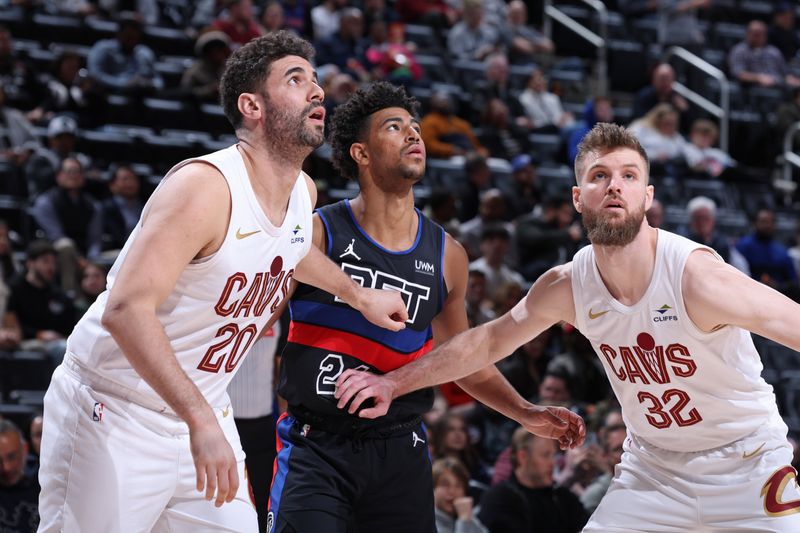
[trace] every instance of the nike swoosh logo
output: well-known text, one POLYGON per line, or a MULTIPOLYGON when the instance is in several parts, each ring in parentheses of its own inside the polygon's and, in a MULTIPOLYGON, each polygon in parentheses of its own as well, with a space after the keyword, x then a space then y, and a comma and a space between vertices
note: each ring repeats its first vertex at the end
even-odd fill
POLYGON ((251 232, 245 233, 241 233, 241 228, 238 228, 236 234, 236 238, 239 240, 246 238, 255 234, 261 232, 261 230, 256 230, 251 232))
POLYGON ((743 452, 742 457, 743 459, 747 459, 753 457, 759 453, 764 446, 765 446, 766 442, 763 442, 757 449, 752 452, 748 453, 747 452, 743 452))
POLYGON ((596 319, 604 315, 610 311, 611 310, 606 310, 598 312, 599 313, 594 313, 592 309, 590 307, 589 315, 589 319, 592 320, 596 319))
POLYGON ((227 417, 228 416, 230 412, 230 408, 228 407, 226 407, 226 408, 222 410, 223 417, 227 417))

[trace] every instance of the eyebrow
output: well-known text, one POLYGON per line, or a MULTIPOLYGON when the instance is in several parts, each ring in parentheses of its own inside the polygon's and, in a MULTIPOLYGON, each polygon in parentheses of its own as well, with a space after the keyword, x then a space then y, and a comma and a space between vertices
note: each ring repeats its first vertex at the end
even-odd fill
MULTIPOLYGON (((300 73, 304 74, 306 73, 305 69, 299 66, 296 66, 289 69, 284 73, 283 78, 287 77, 293 74, 300 73)), ((316 70, 312 70, 312 77, 315 82, 317 82, 318 78, 316 70)))
MULTIPOLYGON (((633 168, 637 170, 641 171, 641 169, 638 164, 630 163, 622 164, 623 168, 633 168)), ((599 163, 597 163, 593 165, 586 171, 590 172, 596 168, 608 168, 608 165, 599 163)))
MULTIPOLYGON (((391 122, 398 122, 402 123, 403 119, 399 117, 388 117, 382 121, 380 125, 383 126, 391 122)), ((420 123, 417 119, 412 117, 411 120, 412 124, 416 124, 418 127, 420 123)))

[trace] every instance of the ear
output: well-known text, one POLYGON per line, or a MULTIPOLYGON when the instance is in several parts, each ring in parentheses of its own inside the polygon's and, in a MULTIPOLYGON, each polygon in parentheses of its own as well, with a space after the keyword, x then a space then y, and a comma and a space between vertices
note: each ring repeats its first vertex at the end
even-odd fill
POLYGON ((369 163, 369 155, 364 144, 362 143, 353 143, 350 148, 349 152, 351 157, 357 165, 365 165, 369 163))
POLYGON ((654 186, 652 185, 647 185, 646 190, 646 194, 645 211, 649 210, 652 204, 654 197, 654 186))
POLYGON ((238 96, 237 105, 238 109, 244 118, 252 120, 259 120, 262 116, 262 104, 255 93, 243 93, 238 96))
POLYGON ((582 213, 582 205, 580 197, 581 190, 579 186, 572 186, 572 196, 573 204, 575 208, 578 213, 582 213))

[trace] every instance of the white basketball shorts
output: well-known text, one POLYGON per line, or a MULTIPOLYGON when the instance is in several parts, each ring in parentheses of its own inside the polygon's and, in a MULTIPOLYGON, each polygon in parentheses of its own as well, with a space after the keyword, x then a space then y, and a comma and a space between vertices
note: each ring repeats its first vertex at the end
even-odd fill
POLYGON ((85 384, 68 358, 56 370, 44 401, 44 417, 39 478, 41 485, 39 509, 41 518, 39 532, 91 533, 168 532, 237 532, 256 533, 258 529, 256 513, 250 497, 244 466, 244 455, 230 410, 215 409, 221 426, 236 454, 240 486, 235 499, 218 508, 196 489, 196 475, 191 451, 187 424, 174 416, 165 415, 106 391, 112 390, 93 381, 93 386, 85 384))
POLYGON ((722 447, 702 452, 685 453, 663 450, 632 436, 626 439, 622 461, 616 468, 615 476, 607 493, 585 528, 583 533, 660 532, 678 533, 695 532, 767 532, 800 533, 800 495, 795 470, 791 467, 792 449, 786 438, 786 429, 782 422, 772 423, 766 422, 756 433, 722 447))

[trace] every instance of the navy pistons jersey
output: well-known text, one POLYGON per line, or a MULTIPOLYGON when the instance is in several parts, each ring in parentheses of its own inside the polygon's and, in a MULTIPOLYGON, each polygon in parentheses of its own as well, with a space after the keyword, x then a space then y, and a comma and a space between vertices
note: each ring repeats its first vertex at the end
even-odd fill
MULTIPOLYGON (((405 329, 395 332, 373 325, 359 312, 329 293, 300 283, 290 302, 291 322, 287 345, 283 353, 279 391, 291 407, 300 407, 325 416, 351 416, 345 411, 337 408, 334 393, 336 380, 345 369, 355 368, 380 373, 386 373, 417 359, 432 349, 433 337, 431 323, 442 307, 447 294, 443 274, 444 243, 445 233, 442 228, 417 211, 419 223, 415 242, 409 249, 398 252, 387 250, 371 239, 357 223, 348 200, 318 209, 326 234, 326 254, 360 285, 372 288, 397 290, 402 294, 409 316, 405 329)), ((395 400, 386 416, 399 420, 426 412, 432 407, 433 391, 428 389, 411 393, 395 400)))

